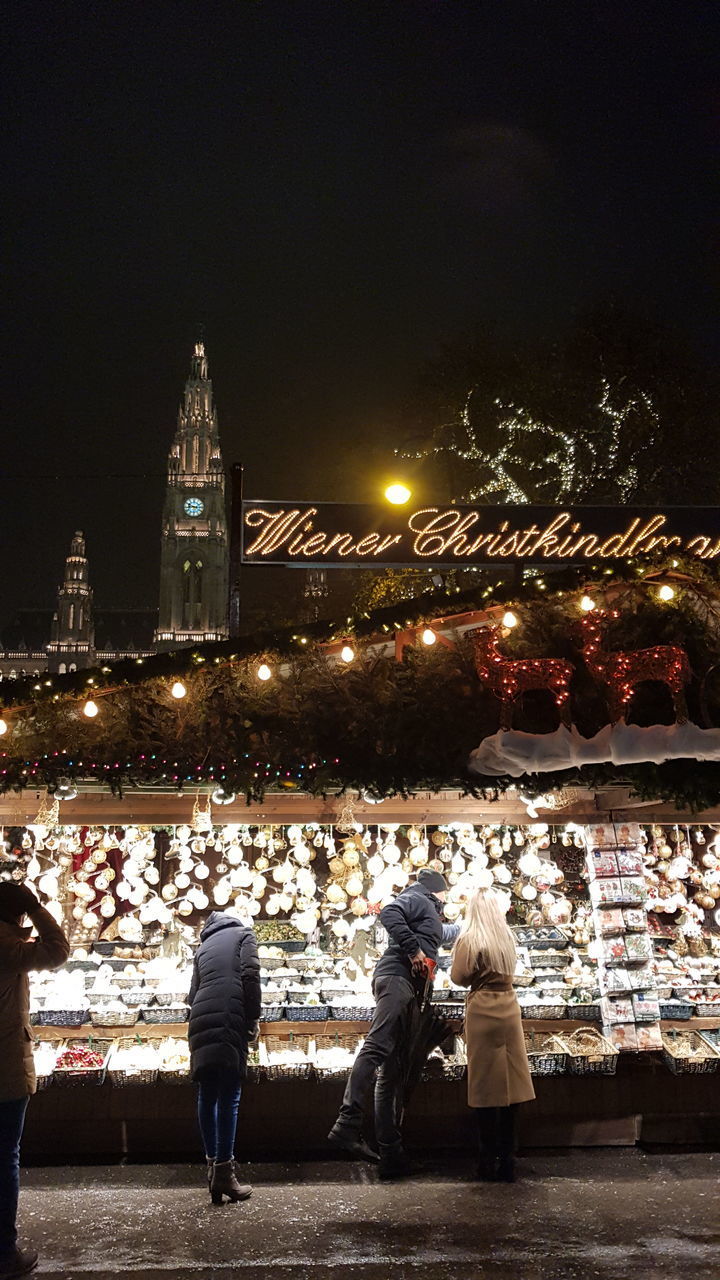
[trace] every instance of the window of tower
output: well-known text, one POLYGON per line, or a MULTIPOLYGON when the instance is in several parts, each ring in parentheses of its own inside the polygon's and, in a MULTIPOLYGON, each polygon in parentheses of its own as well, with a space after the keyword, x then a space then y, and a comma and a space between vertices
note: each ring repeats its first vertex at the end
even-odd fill
POLYGON ((58 665, 58 674, 65 674, 67 669, 66 664, 63 662, 58 665))
POLYGON ((68 623, 68 628, 72 631, 74 625, 75 607, 74 602, 71 602, 69 606, 68 623))

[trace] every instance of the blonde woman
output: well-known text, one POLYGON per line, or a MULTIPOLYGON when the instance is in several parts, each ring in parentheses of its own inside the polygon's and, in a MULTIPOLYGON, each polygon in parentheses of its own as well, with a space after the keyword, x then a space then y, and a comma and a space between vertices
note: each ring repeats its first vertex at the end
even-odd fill
POLYGON ((455 983, 470 988, 467 998, 465 1024, 468 1064, 468 1105, 476 1111, 479 1137, 478 1177, 483 1180, 514 1181, 515 1120, 518 1105, 535 1097, 526 1053, 519 1006, 511 984, 516 965, 515 942, 495 893, 491 890, 476 889, 468 901, 464 920, 453 950, 451 977, 455 983))

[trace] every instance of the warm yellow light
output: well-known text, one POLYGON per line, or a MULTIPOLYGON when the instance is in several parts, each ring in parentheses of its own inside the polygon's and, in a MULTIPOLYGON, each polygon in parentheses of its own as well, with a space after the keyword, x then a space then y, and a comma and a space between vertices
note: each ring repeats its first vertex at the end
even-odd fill
POLYGON ((589 612, 595 610, 595 602, 589 595, 584 594, 580 602, 580 608, 585 612, 589 612))
POLYGON ((4 718, 0 718, 0 736, 6 734, 8 730, 8 725, 4 718))
POLYGON ((84 715, 89 718, 94 718, 98 713, 98 708, 96 703, 90 698, 85 704, 83 710, 84 715))
POLYGON ((349 664, 353 662, 355 657, 355 650, 349 645, 344 645, 341 651, 340 656, 343 662, 349 664))
POLYGON ((659 599, 664 602, 668 602, 675 597, 675 591, 669 584, 664 584, 659 588, 658 595, 659 599))
POLYGON ((257 671, 257 678, 262 681, 266 681, 270 679, 272 675, 272 672, 269 666, 265 663, 260 665, 257 671))
POLYGON ((427 646, 431 646, 436 643, 437 637, 434 631, 430 628, 425 628, 422 633, 421 636, 422 643, 427 646))
POLYGON ((401 482, 394 482, 386 488, 384 495, 387 501, 394 505, 403 505, 411 498, 411 491, 406 485, 401 482))
POLYGON ((506 611, 502 618, 503 625, 510 630, 518 625, 518 620, 515 614, 511 611, 506 611))
POLYGON ((171 695, 176 699, 181 699, 185 697, 187 691, 185 686, 180 680, 173 683, 171 690, 171 695))

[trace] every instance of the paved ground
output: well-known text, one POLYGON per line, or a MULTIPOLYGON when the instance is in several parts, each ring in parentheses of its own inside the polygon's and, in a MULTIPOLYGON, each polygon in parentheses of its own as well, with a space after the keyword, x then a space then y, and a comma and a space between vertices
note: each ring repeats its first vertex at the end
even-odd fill
POLYGON ((235 1280, 507 1280, 717 1280, 720 1275, 720 1153, 649 1155, 633 1149, 533 1153, 519 1162, 523 1178, 511 1187, 472 1182, 470 1162, 425 1162, 411 1181, 384 1185, 367 1166, 345 1163, 252 1166, 243 1173, 254 1186, 253 1199, 243 1204, 212 1208, 203 1186, 203 1169, 184 1165, 29 1169, 23 1176, 21 1225, 42 1252, 40 1275, 68 1280, 199 1280, 215 1276, 235 1280))

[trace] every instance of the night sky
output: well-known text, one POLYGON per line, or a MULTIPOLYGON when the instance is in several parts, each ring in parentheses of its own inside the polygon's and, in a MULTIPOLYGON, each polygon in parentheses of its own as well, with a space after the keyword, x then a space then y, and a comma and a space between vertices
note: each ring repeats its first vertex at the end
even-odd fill
POLYGON ((442 343, 479 328, 520 340, 563 330, 578 309, 612 296, 666 316, 710 363, 720 359, 717 323, 718 6, 711 1, 646 2, 386 0, 200 3, 21 3, 15 0, 3 17, 2 83, 6 110, 3 418, 3 620, 19 605, 51 605, 73 529, 86 530, 97 604, 139 606, 156 604, 163 474, 193 343, 202 324, 214 383, 225 463, 244 462, 249 496, 372 500, 390 467, 401 410, 420 366, 442 343))

